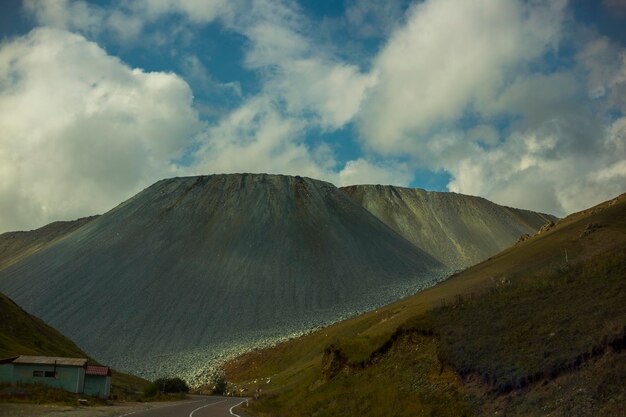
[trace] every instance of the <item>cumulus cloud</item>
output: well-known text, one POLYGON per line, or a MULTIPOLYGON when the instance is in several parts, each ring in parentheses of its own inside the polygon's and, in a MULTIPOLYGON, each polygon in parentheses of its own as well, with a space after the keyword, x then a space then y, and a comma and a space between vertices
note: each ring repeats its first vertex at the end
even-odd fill
POLYGON ((233 27, 245 35, 250 41, 246 56, 246 64, 249 69, 260 71, 264 76, 264 94, 270 94, 286 103, 286 111, 305 117, 313 118, 312 122, 326 129, 338 129, 349 123, 360 109, 360 105, 369 90, 376 82, 376 74, 361 73, 357 66, 343 62, 328 51, 317 46, 311 34, 313 30, 306 31, 309 25, 294 7, 280 2, 255 2, 247 17, 238 22, 232 23, 233 27))
POLYGON ((489 150, 478 150, 459 160, 449 168, 454 178, 449 185, 451 191, 485 196, 503 204, 519 207, 530 207, 534 209, 561 215, 580 210, 623 193, 626 182, 625 162, 626 158, 626 120, 620 118, 604 131, 600 129, 597 137, 587 137, 587 141, 595 141, 596 152, 577 151, 568 141, 570 135, 554 126, 537 131, 532 129, 525 132, 513 132, 500 147, 489 150))
POLYGON ((409 0, 390 0, 383 2, 375 0, 348 0, 346 4, 345 17, 344 21, 350 28, 355 33, 359 36, 365 38, 386 36, 403 23, 404 13, 409 4, 409 0))
MULTIPOLYGON (((193 13, 192 2, 149 2, 149 10, 134 2, 134 12, 103 9, 81 2, 40 2, 33 0, 25 5, 42 22, 56 27, 43 27, 3 45, 0 50, 0 163, 1 169, 0 192, 3 216, 0 220, 0 231, 37 227, 54 220, 71 218, 103 212, 154 181, 167 176, 219 172, 268 172, 310 176, 341 184, 361 179, 379 183, 391 182, 396 174, 405 185, 410 179, 409 170, 381 162, 373 163, 364 156, 343 164, 337 163, 332 146, 326 143, 305 143, 306 131, 312 128, 335 128, 348 122, 358 110, 362 96, 372 81, 369 75, 359 73, 356 67, 336 61, 330 56, 314 53, 310 40, 294 38, 276 57, 266 52, 279 46, 281 30, 286 30, 289 38, 297 29, 288 22, 291 8, 278 8, 277 3, 260 3, 258 24, 245 27, 252 45, 247 53, 248 65, 266 73, 264 85, 258 95, 243 99, 241 106, 227 113, 219 112, 217 122, 210 126, 200 120, 190 87, 183 79, 172 73, 153 73, 131 68, 83 36, 65 30, 77 30, 86 35, 103 32, 117 18, 120 28, 144 14, 136 30, 141 31, 145 21, 158 18, 165 13, 193 13), (303 85, 307 86, 306 94, 298 94, 303 85)), ((209 93, 241 97, 240 86, 221 84, 213 79, 196 55, 187 55, 180 64, 191 83, 210 89, 209 93)), ((197 16, 203 20, 215 19, 215 14, 197 16)))
POLYGON ((326 143, 322 142, 312 147, 306 144, 303 138, 307 128, 307 122, 295 117, 286 116, 271 102, 271 97, 259 96, 253 98, 221 120, 217 125, 206 130, 199 141, 200 147, 193 155, 193 162, 183 171, 190 175, 213 173, 229 173, 246 172, 301 175, 328 181, 339 186, 361 183, 408 185, 413 176, 407 164, 385 162, 373 162, 364 157, 349 161, 342 166, 337 162, 332 148, 326 143))
POLYGON ((453 178, 448 186, 451 191, 480 195, 500 203, 549 212, 561 215, 589 206, 623 191, 622 162, 626 157, 621 122, 615 116, 624 113, 626 55, 621 48, 605 39, 592 36, 577 55, 573 66, 551 69, 540 63, 546 54, 555 55, 566 34, 561 28, 567 18, 566 2, 474 1, 427 0, 414 6, 408 13, 405 25, 397 29, 373 63, 379 80, 364 98, 357 119, 364 145, 378 154, 408 156, 420 166, 449 172, 453 178))
POLYGON ((0 178, 0 200, 3 205, 0 230, 31 227, 50 221, 97 213, 110 208, 151 182, 176 171, 173 161, 182 155, 202 126, 192 105, 192 93, 187 84, 174 74, 145 72, 130 68, 81 36, 50 28, 41 28, 2 46, 0 54, 0 164, 2 171, 0 178))
POLYGON ((407 186, 413 178, 413 174, 411 169, 406 163, 390 162, 377 163, 369 161, 363 158, 347 162, 344 167, 337 175, 335 181, 337 185, 344 186, 358 184, 377 184, 388 185, 407 186))
POLYGON ((429 0, 412 7, 405 25, 393 34, 374 62, 380 81, 370 94, 359 117, 360 129, 367 145, 382 153, 404 152, 411 151, 423 136, 427 135, 442 124, 455 123, 475 101, 489 100, 507 80, 511 71, 531 59, 538 57, 558 39, 564 4, 560 1, 546 3, 513 1, 505 2, 494 0, 478 1, 429 0))
MULTIPOLYGON (((136 172, 118 171, 136 182, 157 174, 156 166, 166 161, 167 171, 183 173, 240 172, 267 172, 306 175, 343 185, 364 182, 408 185, 414 169, 444 171, 452 175, 449 190, 483 196, 496 202, 563 215, 623 192, 626 127, 626 53, 622 47, 592 34, 582 43, 567 38, 576 30, 563 30, 563 25, 575 25, 564 1, 426 0, 406 9, 404 0, 389 2, 384 8, 369 0, 350 0, 341 19, 357 37, 389 36, 379 51, 358 66, 317 31, 317 27, 294 2, 261 0, 206 1, 168 0, 125 2, 106 8, 80 1, 52 0, 27 0, 26 7, 40 23, 75 31, 96 38, 103 33, 139 38, 176 14, 177 27, 150 34, 164 44, 191 35, 190 28, 214 22, 246 39, 243 48, 245 69, 256 74, 260 84, 251 96, 237 84, 219 83, 194 53, 180 54, 179 68, 193 88, 231 103, 221 108, 210 102, 192 102, 189 88, 177 75, 143 73, 101 53, 133 76, 123 82, 116 72, 102 97, 118 96, 135 82, 153 93, 158 89, 146 79, 166 79, 179 94, 161 98, 161 106, 180 106, 189 112, 185 131, 170 131, 171 146, 160 152, 151 141, 122 140, 124 144, 150 150, 136 172), (349 161, 339 162, 333 144, 311 139, 311 132, 333 132, 355 123, 364 152, 349 161), (543 58, 559 59, 561 44, 578 51, 554 67, 543 58), (200 129, 194 106, 212 123, 200 129), (171 162, 184 159, 184 165, 171 162)), ((83 108, 49 120, 54 129, 43 122, 41 136, 74 138, 92 120, 84 114, 101 114, 105 100, 93 100, 91 89, 71 88, 59 98, 39 100, 41 113, 51 105, 44 100, 69 100, 68 109, 83 108)), ((6 73, 7 85, 28 90, 31 97, 2 90, 4 97, 32 105, 31 98, 52 95, 44 88, 19 81, 22 73, 29 73, 25 68, 6 73)), ((0 169, 15 178, 14 168, 34 158, 25 151, 5 153, 2 158, 13 161, 0 169)), ((143 113, 124 119, 128 103, 122 100, 119 117, 133 130, 145 125, 143 113)), ((2 194, 22 198, 18 188, 3 184, 2 194)), ((43 149, 43 145, 29 138, 30 149, 43 149)), ((93 72, 108 80, 110 75, 94 67, 93 72)), ((77 170, 79 162, 72 162, 65 175, 77 170)), ((77 62, 83 53, 82 49, 69 62, 77 62)), ((2 128, 14 128, 6 117, 2 128)), ((91 81, 91 75, 77 74, 91 81)))

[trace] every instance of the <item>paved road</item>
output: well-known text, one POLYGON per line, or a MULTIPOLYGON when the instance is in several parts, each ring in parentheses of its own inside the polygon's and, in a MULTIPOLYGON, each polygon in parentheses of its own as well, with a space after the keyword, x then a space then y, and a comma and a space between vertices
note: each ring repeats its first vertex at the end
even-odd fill
POLYGON ((121 403, 110 406, 89 406, 85 407, 73 406, 0 403, 0 417, 122 417, 231 417, 236 416, 247 417, 240 408, 232 409, 235 405, 244 402, 246 398, 197 396, 193 395, 189 400, 172 402, 148 403, 121 403))
POLYGON ((145 410, 135 411, 120 415, 117 417, 230 417, 234 416, 245 417, 245 414, 235 409, 236 406, 246 402, 246 398, 230 397, 191 396, 191 400, 167 405, 162 407, 145 410))

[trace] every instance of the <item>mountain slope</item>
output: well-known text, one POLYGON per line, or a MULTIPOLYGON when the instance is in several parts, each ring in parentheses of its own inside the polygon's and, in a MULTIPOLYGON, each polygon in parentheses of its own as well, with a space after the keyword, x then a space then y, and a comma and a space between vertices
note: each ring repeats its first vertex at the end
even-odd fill
POLYGON ((171 179, 160 181, 119 206, 36 253, 0 271, 0 288, 28 309, 73 338, 91 354, 115 366, 150 377, 168 372, 189 375, 201 363, 208 363, 229 348, 239 348, 284 336, 398 299, 428 285, 442 276, 442 265, 398 235, 331 184, 300 177, 236 174, 171 179))
POLYGON ((27 313, 4 294, 0 293, 0 358, 22 355, 42 355, 66 357, 88 357, 76 344, 41 320, 27 313))
MULTIPOLYGON (((87 354, 71 340, 55 329, 50 326, 40 319, 29 314, 4 294, 0 293, 0 359, 22 355, 68 357, 89 358, 87 354)), ((116 396, 122 397, 129 393, 133 393, 143 390, 149 382, 140 378, 115 371, 113 371, 112 389, 116 396)))
POLYGON ((626 403, 626 226, 626 198, 625 194, 617 198, 559 221, 556 225, 441 283, 404 300, 263 351, 247 354, 228 364, 227 373, 239 388, 254 390, 259 380, 272 382, 262 385, 267 396, 254 407, 260 415, 350 415, 383 416, 392 408, 397 416, 428 415, 471 416, 494 415, 613 416, 622 414, 626 403))
POLYGON ((0 235, 0 270, 44 248, 96 218, 98 216, 92 216, 78 219, 73 221, 62 221, 54 222, 38 229, 29 231, 25 231, 7 232, 0 235))
POLYGON ((357 185, 341 188, 353 199, 398 233, 443 264, 454 269, 461 269, 475 264, 511 246, 524 234, 533 234, 546 223, 557 220, 554 216, 497 205, 483 198, 445 192, 430 192, 420 189, 375 185, 357 185))

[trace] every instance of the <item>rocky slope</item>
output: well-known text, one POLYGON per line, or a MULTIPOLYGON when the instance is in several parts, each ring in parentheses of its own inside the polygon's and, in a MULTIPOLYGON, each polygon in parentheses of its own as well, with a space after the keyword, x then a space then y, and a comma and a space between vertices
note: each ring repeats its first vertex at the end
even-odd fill
POLYGON ((76 344, 41 320, 27 313, 4 294, 0 293, 0 358, 22 355, 42 355, 66 357, 88 357, 76 344))
POLYGON ((443 275, 443 265, 394 232, 332 184, 305 178, 284 176, 239 174, 167 179, 157 183, 122 204, 18 262, 0 270, 0 288, 28 310, 67 334, 90 354, 111 365, 149 377, 170 373, 194 377, 191 372, 231 351, 283 337, 393 301, 432 284, 443 275))
POLYGON ((546 223, 557 219, 553 216, 530 211, 501 206, 479 197, 446 192, 430 192, 420 189, 375 185, 357 185, 341 188, 355 201, 416 246, 450 268, 461 269, 475 264, 511 246, 524 234, 532 234, 546 223))
POLYGON ((84 225, 98 216, 92 216, 70 221, 62 221, 54 222, 38 229, 29 231, 22 231, 8 232, 0 234, 0 270, 40 250, 44 248, 84 225))

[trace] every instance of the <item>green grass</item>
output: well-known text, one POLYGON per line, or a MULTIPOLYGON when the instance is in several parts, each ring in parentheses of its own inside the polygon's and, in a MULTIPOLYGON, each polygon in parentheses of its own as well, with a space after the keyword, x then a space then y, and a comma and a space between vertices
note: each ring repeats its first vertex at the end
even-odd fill
POLYGON ((47 404, 78 405, 78 400, 82 398, 88 400, 87 405, 102 405, 107 404, 105 400, 95 397, 91 397, 80 394, 73 393, 57 388, 42 384, 26 384, 13 386, 9 384, 0 384, 0 402, 11 403, 47 404))
POLYGON ((266 350, 250 353, 226 365, 228 379, 254 392, 254 387, 262 384, 265 396, 252 407, 258 415, 286 416, 365 415, 374 416, 457 415, 503 415, 518 416, 551 415, 610 416, 623 414, 626 391, 624 365, 617 365, 625 354, 611 350, 609 342, 623 334, 625 321, 626 196, 565 218, 551 230, 528 240, 450 278, 439 285, 393 304, 266 350), (565 268, 564 249, 568 250, 569 266, 565 268), (585 233, 590 224, 597 225, 590 233, 585 233))
POLYGON ((69 357, 88 357, 75 343, 41 320, 27 313, 6 296, 0 293, 0 358, 22 355, 43 355, 69 357))
MULTIPOLYGON (((70 357, 89 358, 87 354, 68 338, 41 320, 29 314, 7 297, 0 293, 0 358, 5 358, 23 355, 70 357)), ((149 382, 141 378, 119 372, 113 370, 112 377, 112 397, 121 400, 134 400, 140 398, 149 382)), ((90 363, 96 364, 96 360, 90 359, 90 363)))
POLYGON ((263 401, 251 403, 253 412, 259 415, 276 417, 299 416, 331 417, 338 416, 445 416, 454 417, 474 415, 471 404, 459 390, 456 376, 449 370, 441 371, 437 355, 437 343, 435 339, 417 335, 405 335, 397 341, 388 353, 358 371, 342 372, 327 382, 321 383, 311 380, 308 386, 303 385, 267 396, 263 401))
POLYGON ((461 299, 451 304, 433 310, 421 321, 430 323, 442 342, 440 357, 452 366, 462 375, 476 374, 500 391, 523 387, 535 381, 577 368, 585 361, 604 352, 613 341, 623 339, 626 334, 626 248, 621 248, 575 266, 555 270, 551 273, 528 277, 475 297, 461 299))

